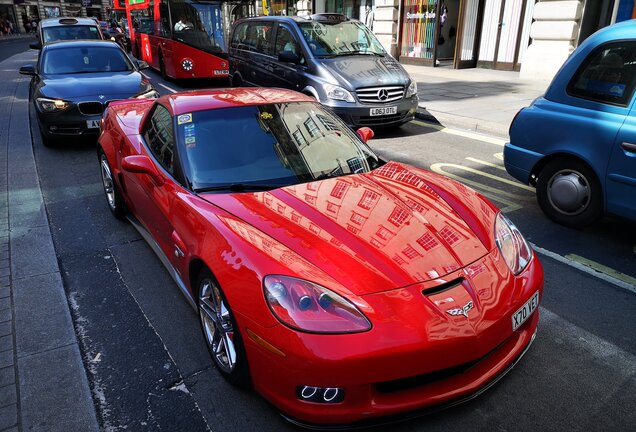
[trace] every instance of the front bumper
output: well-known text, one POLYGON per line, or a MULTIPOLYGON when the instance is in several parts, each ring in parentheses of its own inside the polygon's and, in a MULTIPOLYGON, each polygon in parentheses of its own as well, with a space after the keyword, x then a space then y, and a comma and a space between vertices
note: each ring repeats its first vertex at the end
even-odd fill
MULTIPOLYGON (((250 336, 245 338, 248 358, 255 388, 282 411, 283 415, 295 423, 318 428, 348 428, 404 419, 403 413, 421 414, 470 399, 483 392, 514 366, 534 339, 539 318, 537 309, 517 331, 512 330, 511 315, 537 291, 542 299, 543 289, 543 270, 536 256, 520 275, 515 277, 505 270, 505 264, 493 252, 476 264, 471 264, 472 272, 482 272, 470 282, 475 288, 476 301, 484 308, 484 314, 474 321, 458 318, 448 325, 446 314, 425 307, 417 298, 422 295, 422 284, 364 297, 375 311, 370 317, 374 329, 364 333, 341 335, 300 334, 280 325, 273 328, 263 328, 248 319, 242 334, 254 334, 278 349, 278 353, 265 349, 250 336), (301 401, 297 395, 298 386, 344 389, 344 399, 336 404, 301 401)), ((445 291, 440 299, 455 295, 451 292, 445 291)))
POLYGON ((397 126, 408 122, 414 119, 417 111, 418 103, 418 99, 415 95, 409 98, 386 104, 371 104, 351 103, 329 100, 322 103, 327 106, 345 122, 350 126, 355 128, 364 126, 373 127, 384 127, 397 126), (371 116, 370 113, 372 108, 383 108, 397 106, 397 113, 389 115, 371 116))
POLYGON ((88 121, 97 121, 98 125, 102 118, 102 114, 92 115, 86 115, 79 112, 78 107, 74 105, 61 112, 46 113, 42 112, 36 107, 37 117, 41 133, 48 138, 82 136, 98 136, 100 131, 99 128, 88 128, 88 121))

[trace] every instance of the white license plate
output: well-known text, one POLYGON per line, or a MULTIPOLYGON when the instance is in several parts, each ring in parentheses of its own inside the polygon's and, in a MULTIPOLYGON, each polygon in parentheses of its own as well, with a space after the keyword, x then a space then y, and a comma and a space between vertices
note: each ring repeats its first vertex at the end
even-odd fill
POLYGON ((397 106, 391 106, 389 107, 375 108, 371 108, 370 111, 370 116, 374 116, 389 115, 397 114, 397 106))
POLYGON ((100 121, 98 120, 88 120, 86 121, 87 125, 87 128, 90 129, 99 128, 100 126, 100 121))
POLYGON ((213 73, 215 75, 229 75, 229 70, 214 70, 213 73))
POLYGON ((513 331, 517 330, 530 316, 533 312, 537 309, 539 301, 539 294, 537 290, 533 295, 525 304, 512 315, 512 327, 513 331))

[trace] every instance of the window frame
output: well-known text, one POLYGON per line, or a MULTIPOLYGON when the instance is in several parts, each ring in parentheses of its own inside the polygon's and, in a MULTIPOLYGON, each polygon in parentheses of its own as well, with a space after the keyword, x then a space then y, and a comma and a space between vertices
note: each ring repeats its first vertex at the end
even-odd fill
POLYGON ((574 86, 580 79, 584 72, 586 72, 592 62, 598 55, 602 51, 610 49, 614 47, 619 48, 626 43, 634 45, 632 49, 636 50, 636 39, 623 39, 619 40, 614 40, 603 43, 595 48, 587 54, 585 58, 580 64, 569 80, 564 90, 568 96, 580 100, 584 100, 622 108, 628 108, 632 104, 636 90, 636 84, 632 85, 631 89, 626 87, 626 90, 630 90, 630 95, 626 98, 624 103, 609 101, 595 97, 582 95, 576 92, 574 86))
POLYGON ((289 33, 296 45, 299 51, 298 55, 300 63, 298 64, 301 66, 306 66, 307 64, 306 56, 304 48, 302 43, 299 38, 297 34, 288 23, 278 22, 276 28, 276 30, 273 42, 274 55, 278 58, 280 51, 277 51, 276 45, 279 37, 279 33, 281 29, 285 29, 289 33))
POLYGON ((185 188, 190 189, 185 186, 188 183, 185 178, 179 155, 179 146, 176 138, 175 117, 167 107, 160 103, 155 103, 149 112, 148 117, 144 123, 143 128, 140 132, 140 136, 146 151, 158 169, 166 176, 172 179, 178 184, 185 188), (172 130, 173 134, 172 133, 174 143, 173 152, 173 168, 172 172, 167 169, 155 153, 147 138, 147 134, 150 128, 156 112, 160 107, 165 110, 170 116, 171 120, 169 124, 172 130))

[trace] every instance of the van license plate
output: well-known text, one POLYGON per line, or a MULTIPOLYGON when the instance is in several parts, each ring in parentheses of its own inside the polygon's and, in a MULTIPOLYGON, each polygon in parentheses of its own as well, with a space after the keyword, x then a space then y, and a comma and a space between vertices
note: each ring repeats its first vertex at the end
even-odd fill
POLYGON ((512 327, 513 331, 517 330, 530 316, 533 312, 537 309, 539 301, 539 295, 538 290, 523 306, 512 315, 512 327))
POLYGON ((92 129, 99 128, 100 126, 100 121, 98 120, 87 120, 86 123, 87 123, 87 127, 88 129, 92 129))
POLYGON ((391 115, 397 114, 397 106, 391 106, 389 107, 375 108, 371 108, 370 111, 370 116, 374 116, 391 115))

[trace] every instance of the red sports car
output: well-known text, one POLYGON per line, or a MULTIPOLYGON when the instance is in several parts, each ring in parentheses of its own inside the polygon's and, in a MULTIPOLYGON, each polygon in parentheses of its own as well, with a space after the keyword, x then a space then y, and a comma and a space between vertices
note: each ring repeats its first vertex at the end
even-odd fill
POLYGON ((514 366, 535 338, 544 275, 538 259, 515 226, 483 196, 452 180, 412 166, 382 160, 364 143, 374 134, 367 127, 353 133, 340 119, 309 97, 287 90, 237 88, 174 94, 155 99, 112 102, 105 113, 98 148, 103 184, 110 209, 116 217, 128 217, 156 252, 198 314, 211 355, 220 373, 232 383, 252 386, 294 423, 326 426, 360 424, 406 412, 422 412, 470 399, 489 387, 514 366))

